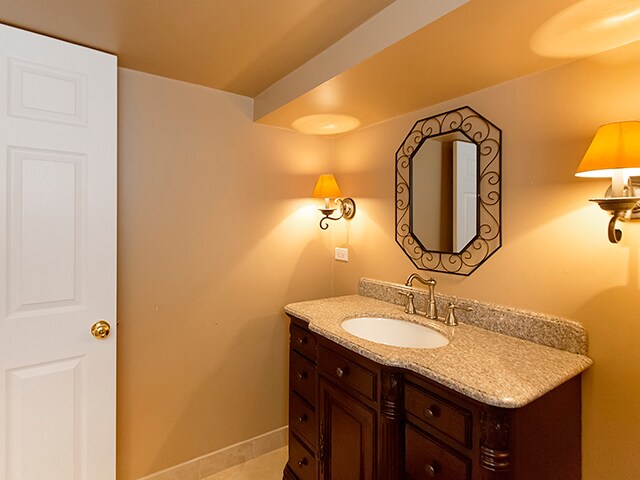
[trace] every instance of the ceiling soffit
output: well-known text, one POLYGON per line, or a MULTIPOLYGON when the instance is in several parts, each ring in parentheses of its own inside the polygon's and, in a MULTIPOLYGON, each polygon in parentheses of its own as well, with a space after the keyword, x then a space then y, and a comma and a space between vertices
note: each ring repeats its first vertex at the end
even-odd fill
POLYGON ((533 10, 530 0, 472 0, 386 49, 320 85, 259 119, 260 123, 288 128, 296 118, 313 113, 338 113, 352 115, 361 120, 363 126, 369 125, 503 82, 568 62, 573 59, 546 58, 536 54, 530 49, 529 43, 534 31, 554 14, 572 4, 576 0, 538 0, 533 10))
POLYGON ((342 0, 192 0, 182 2, 163 0, 54 0, 2 0, 0 22, 116 54, 119 58, 119 66, 253 97, 284 76, 321 52, 394 1, 388 0, 346 1, 342 0))

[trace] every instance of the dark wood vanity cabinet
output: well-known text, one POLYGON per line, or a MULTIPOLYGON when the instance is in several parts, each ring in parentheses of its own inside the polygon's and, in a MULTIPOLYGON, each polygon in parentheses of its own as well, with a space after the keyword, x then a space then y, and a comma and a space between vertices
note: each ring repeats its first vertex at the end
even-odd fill
POLYGON ((452 480, 579 480, 581 476, 581 422, 580 377, 575 377, 532 403, 517 409, 498 408, 481 403, 416 374, 402 369, 382 366, 309 331, 305 322, 292 316, 290 358, 289 459, 284 472, 285 480, 416 480, 429 479, 452 480))

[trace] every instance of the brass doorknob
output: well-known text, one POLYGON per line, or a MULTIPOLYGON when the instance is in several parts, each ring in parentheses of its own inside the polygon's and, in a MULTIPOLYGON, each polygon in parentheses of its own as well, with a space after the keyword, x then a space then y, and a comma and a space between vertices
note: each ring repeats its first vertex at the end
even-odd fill
POLYGON ((100 340, 104 339, 109 336, 110 330, 110 324, 104 320, 100 320, 91 326, 91 334, 96 338, 100 340))

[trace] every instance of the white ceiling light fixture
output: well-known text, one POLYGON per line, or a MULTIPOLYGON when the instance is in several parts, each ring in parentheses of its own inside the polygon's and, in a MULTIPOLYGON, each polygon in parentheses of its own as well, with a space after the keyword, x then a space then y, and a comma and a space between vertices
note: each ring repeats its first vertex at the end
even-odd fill
POLYGON ((592 55, 625 45, 640 39, 640 0, 582 0, 577 3, 553 16, 536 31, 530 42, 532 50, 543 56, 559 58, 578 57, 583 57, 592 55))
POLYGON ((360 120, 350 115, 329 113, 327 114, 317 114, 305 116, 297 119, 291 125, 294 129, 302 133, 316 135, 333 135, 347 132, 356 129, 360 124, 360 120))

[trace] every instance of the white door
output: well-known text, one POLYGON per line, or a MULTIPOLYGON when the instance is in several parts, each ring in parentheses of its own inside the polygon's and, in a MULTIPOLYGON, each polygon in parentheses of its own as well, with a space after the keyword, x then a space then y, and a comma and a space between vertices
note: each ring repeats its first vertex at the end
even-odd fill
POLYGON ((460 252, 477 234, 477 146, 473 143, 462 141, 453 141, 454 190, 453 201, 454 221, 453 244, 456 252, 460 252))
POLYGON ((113 480, 115 476, 115 366, 116 130, 117 63, 114 56, 0 25, 0 480, 113 480), (89 330, 101 318, 111 325, 110 335, 101 341, 89 330))

